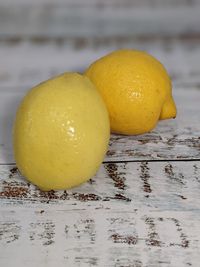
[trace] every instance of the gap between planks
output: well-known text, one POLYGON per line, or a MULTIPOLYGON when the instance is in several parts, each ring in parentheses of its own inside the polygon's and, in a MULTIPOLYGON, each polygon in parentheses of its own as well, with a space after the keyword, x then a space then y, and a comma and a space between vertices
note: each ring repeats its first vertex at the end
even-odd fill
MULTIPOLYGON (((111 160, 103 161, 102 164, 115 163, 129 163, 134 162, 132 163, 137 162, 137 163, 140 162, 190 162, 194 161, 195 162, 199 162, 200 160, 200 159, 159 159, 161 160, 157 159, 148 159, 150 160, 146 159, 147 160, 143 159, 145 160, 111 160)), ((12 166, 13 164, 15 167, 16 163, 12 162, 13 163, 0 163, 0 166, 4 166, 8 165, 12 166)))

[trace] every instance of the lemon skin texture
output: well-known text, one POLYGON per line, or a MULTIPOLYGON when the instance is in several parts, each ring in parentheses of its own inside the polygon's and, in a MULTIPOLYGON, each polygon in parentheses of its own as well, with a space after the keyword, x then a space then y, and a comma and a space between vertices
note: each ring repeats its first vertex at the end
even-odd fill
POLYGON ((74 73, 66 73, 40 84, 29 91, 22 101, 17 112, 13 132, 14 154, 17 166, 22 174, 31 182, 43 190, 52 190, 67 189, 78 185, 84 182, 93 176, 97 171, 106 153, 110 134, 109 116, 105 105, 100 95, 94 86, 87 77, 74 73))
POLYGON ((166 70, 160 62, 150 55, 144 52, 135 50, 117 50, 99 59, 90 65, 85 74, 94 83, 101 94, 106 104, 109 113, 112 132, 129 135, 134 135, 146 133, 152 130, 156 125, 158 120, 172 118, 176 117, 176 107, 172 95, 172 87, 171 82, 166 70))

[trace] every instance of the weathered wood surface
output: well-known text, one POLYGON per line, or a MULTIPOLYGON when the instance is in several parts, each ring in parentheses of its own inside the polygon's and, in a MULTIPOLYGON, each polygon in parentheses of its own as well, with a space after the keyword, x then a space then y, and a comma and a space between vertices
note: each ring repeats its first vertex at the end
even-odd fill
POLYGON ((61 43, 57 40, 50 42, 20 41, 14 44, 8 40, 0 43, 0 56, 2 60, 0 66, 0 207, 0 266, 6 267, 21 266, 39 267, 48 266, 115 266, 120 267, 199 266, 200 236, 200 128, 199 119, 200 109, 199 70, 200 42, 199 38, 190 40, 176 39, 156 39, 146 40, 128 39, 112 40, 106 39, 98 46, 95 38, 87 44, 83 43, 79 46, 75 39, 65 40, 61 43), (16 108, 22 97, 29 87, 53 75, 68 70, 82 70, 95 58, 113 49, 122 46, 133 47, 147 50, 164 62, 173 79, 174 93, 178 108, 178 117, 174 120, 162 121, 153 132, 142 136, 128 137, 116 135, 112 136, 108 153, 102 166, 97 175, 84 185, 67 191, 43 193, 25 181, 20 175, 15 167, 12 154, 11 137, 11 130, 16 108))
POLYGON ((59 263, 59 266, 96 266, 138 266, 142 267, 157 266, 198 266, 199 262, 200 236, 200 201, 199 197, 200 191, 200 162, 136 162, 132 163, 109 163, 103 165, 96 176, 87 183, 77 188, 63 192, 53 192, 45 193, 40 191, 32 185, 28 184, 19 174, 17 169, 6 165, 0 167, 0 187, 1 209, 0 230, 1 266, 54 266, 59 263))
POLYGON ((78 266, 84 267, 91 266, 115 266, 119 267, 124 266, 149 267, 165 266, 169 267, 174 266, 199 266, 199 226, 196 222, 200 219, 192 213, 168 212, 159 213, 153 212, 149 213, 144 211, 140 212, 135 211, 127 213, 121 212, 113 212, 109 210, 88 211, 50 210, 45 211, 38 209, 33 210, 27 209, 23 209, 23 216, 17 219, 18 214, 22 214, 19 209, 12 212, 10 209, 4 212, 5 220, 0 226, 2 230, 1 251, 3 255, 0 260, 2 266, 31 266, 29 267, 42 266, 78 266))
POLYGON ((39 204, 41 207, 46 204, 59 205, 64 208, 71 209, 74 205, 78 205, 76 208, 91 206, 87 202, 91 204, 93 201, 99 205, 103 203, 107 206, 120 211, 119 204, 127 206, 127 211, 130 209, 129 204, 137 209, 142 208, 154 211, 161 211, 180 210, 184 212, 193 211, 199 211, 200 201, 199 195, 200 191, 200 161, 180 162, 144 162, 104 163, 95 177, 94 177, 85 184, 71 190, 55 192, 53 191, 47 192, 43 192, 27 182, 20 174, 15 166, 5 165, 1 165, 0 195, 2 207, 12 207, 16 205, 20 207, 30 207, 39 204))
POLYGON ((128 0, 76 0, 0 0, 0 218, 0 267, 7 267, 81 266, 138 267, 199 267, 200 257, 200 107, 200 31, 199 24, 200 0, 138 0, 134 1, 128 0), (94 60, 110 51, 122 47, 133 48, 147 51, 162 61, 172 77, 174 95, 178 108, 178 117, 174 120, 161 121, 153 132, 144 135, 132 137, 112 135, 107 155, 97 175, 88 182, 79 187, 65 191, 44 193, 26 181, 17 170, 13 158, 11 140, 11 131, 16 109, 22 97, 30 87, 52 76, 65 71, 82 71, 94 60))
POLYGON ((199 29, 200 19, 199 15, 200 9, 200 4, 198 0, 150 0, 128 0, 122 1, 104 0, 88 1, 80 0, 76 1, 70 0, 65 1, 61 0, 56 1, 50 0, 36 1, 14 0, 4 0, 0 2, 0 16, 1 20, 0 37, 20 37, 24 38, 32 36, 49 37, 53 37, 74 36, 78 37, 99 36, 121 36, 144 35, 155 34, 164 35, 168 34, 172 35, 194 33, 199 33, 199 29))

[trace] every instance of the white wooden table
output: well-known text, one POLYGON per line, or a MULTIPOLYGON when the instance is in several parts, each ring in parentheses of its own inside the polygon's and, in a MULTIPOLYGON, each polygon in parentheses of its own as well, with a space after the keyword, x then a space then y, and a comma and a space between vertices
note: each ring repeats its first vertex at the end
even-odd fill
MULTIPOLYGON (((173 35, 166 37, 154 37, 147 35, 142 38, 108 36, 109 30, 102 38, 88 35, 86 39, 74 30, 76 36, 71 36, 62 26, 60 36, 55 36, 54 28, 45 36, 35 35, 36 20, 27 26, 31 35, 27 36, 26 27, 20 29, 20 5, 15 10, 18 16, 15 32, 7 20, 0 29, 0 199, 0 267, 24 267, 85 266, 148 267, 165 267, 200 266, 200 35, 173 35), (173 91, 178 110, 177 119, 160 122, 155 130, 150 133, 139 136, 130 136, 112 135, 107 156, 96 176, 82 186, 70 190, 57 192, 42 192, 23 178, 17 170, 13 157, 11 141, 11 129, 17 105, 27 90, 32 86, 60 72, 77 70, 82 71, 91 61, 108 52, 123 46, 146 50, 162 61, 167 68, 173 80, 173 91), (71 37, 61 37, 66 35, 71 37)), ((154 16, 154 9, 145 9, 145 1, 140 1, 144 7, 141 12, 150 12, 149 23, 153 25, 161 18, 154 16)), ((10 1, 3 1, 0 11, 13 18, 10 1)), ((195 26, 198 19, 191 16, 186 25, 195 26)), ((98 0, 90 8, 95 20, 95 12, 98 0)), ((181 23, 171 31, 182 33, 181 23)), ((34 10, 39 19, 41 14, 36 6, 34 10)), ((23 6, 25 1, 17 1, 30 12, 28 5, 23 6)), ((108 7, 105 12, 109 12, 109 4, 114 6, 113 2, 108 0, 108 7)), ((60 26, 59 15, 57 20, 53 25, 60 26)), ((44 33, 45 26, 37 31, 44 33)), ((146 34, 144 26, 140 31, 146 34)), ((111 25, 111 30, 115 29, 115 24, 111 25)), ((96 28, 101 32, 99 23, 96 28)), ((48 5, 47 0, 41 2, 48 5)), ((180 8, 188 8, 186 4, 180 8)), ((55 12, 62 13, 62 9, 55 12)), ((101 4, 97 10, 102 9, 101 4)), ((65 2, 60 0, 60 5, 65 2)), ((198 7, 198 1, 194 1, 198 7)))

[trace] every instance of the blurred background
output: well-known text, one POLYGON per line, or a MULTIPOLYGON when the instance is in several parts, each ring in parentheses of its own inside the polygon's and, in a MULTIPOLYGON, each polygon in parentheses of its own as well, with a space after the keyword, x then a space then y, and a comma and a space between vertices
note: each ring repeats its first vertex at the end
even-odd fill
POLYGON ((171 76, 173 83, 175 98, 177 89, 185 90, 191 88, 200 88, 200 0, 33 0, 0 0, 0 130, 0 143, 5 151, 6 158, 0 161, 12 161, 11 146, 11 129, 17 105, 26 91, 31 87, 50 77, 66 71, 76 71, 81 72, 94 60, 113 50, 120 48, 132 48, 147 51, 157 58, 164 64, 171 76))
POLYGON ((166 65, 174 80, 183 74, 188 76, 190 71, 196 72, 196 63, 200 58, 199 48, 200 40, 200 0, 33 0, 0 0, 0 84, 7 86, 30 86, 58 73, 65 71, 82 71, 92 61, 110 51, 119 48, 133 48, 147 51, 157 57, 166 65), (195 71, 191 70, 191 60, 195 71))

